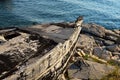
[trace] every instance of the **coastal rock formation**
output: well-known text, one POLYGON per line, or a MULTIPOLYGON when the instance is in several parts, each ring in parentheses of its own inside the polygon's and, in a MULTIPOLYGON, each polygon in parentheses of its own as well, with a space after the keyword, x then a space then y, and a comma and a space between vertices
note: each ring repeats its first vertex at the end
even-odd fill
POLYGON ((112 57, 120 53, 120 42, 119 44, 120 40, 120 30, 108 30, 104 28, 101 26, 94 24, 83 24, 82 27, 82 31, 79 38, 78 47, 76 48, 79 48, 83 50, 86 54, 91 54, 92 52, 92 54, 97 56, 101 58, 103 58, 107 60, 107 58, 105 56, 109 57, 108 61, 109 60, 112 58, 112 57), (117 54, 115 54, 116 52, 117 54))
POLYGON ((100 47, 95 47, 93 50, 93 55, 97 56, 98 57, 106 60, 110 60, 112 56, 112 53, 111 52, 104 49, 100 47))
POLYGON ((82 27, 81 33, 79 37, 79 39, 77 45, 77 57, 76 54, 72 60, 76 62, 70 64, 73 64, 68 68, 67 73, 68 71, 68 77, 72 80, 84 80, 92 79, 94 80, 101 79, 105 76, 109 74, 109 73, 114 71, 115 67, 109 65, 105 65, 110 63, 115 65, 115 64, 120 66, 120 30, 108 30, 101 26, 96 24, 83 24, 82 27), (113 60, 112 61, 112 62, 109 61, 113 60), (81 58, 82 56, 82 60, 81 58), (77 62, 77 66, 76 64, 77 62), (92 56, 94 57, 91 57, 92 56), (78 57, 80 58, 77 58, 78 57))
POLYGON ((112 52, 120 52, 120 45, 113 45, 109 46, 106 46, 106 49, 112 52))
POLYGON ((84 62, 79 60, 75 62, 76 63, 71 64, 68 70, 68 78, 69 76, 70 80, 76 78, 74 79, 78 78, 76 79, 86 80, 93 79, 94 80, 98 80, 99 79, 100 80, 101 78, 114 70, 114 68, 115 67, 104 64, 101 64, 96 62, 86 61, 84 61, 84 62))
POLYGON ((101 26, 94 24, 83 24, 82 27, 82 31, 99 37, 104 37, 105 35, 105 28, 101 26))
MULTIPOLYGON (((71 80, 92 79, 100 79, 105 76, 109 74, 111 72, 116 68, 110 65, 106 65, 112 60, 119 65, 120 65, 120 30, 108 30, 103 27, 96 24, 84 24, 83 23, 82 28, 76 47, 75 53, 76 53, 71 60, 72 60, 70 64, 71 64, 66 72, 67 72, 68 76, 71 80)), ((55 42, 61 42, 61 43, 68 39, 70 34, 72 34, 74 30, 75 24, 73 23, 52 23, 50 24, 46 24, 32 27, 28 28, 21 29, 21 30, 28 29, 27 31, 31 32, 38 33, 44 37, 48 38, 46 39, 44 39, 37 35, 36 34, 32 35, 21 33, 17 32, 9 34, 8 35, 3 37, 1 34, 0 39, 0 74, 4 73, 4 72, 8 71, 17 65, 20 64, 19 62, 27 60, 28 58, 37 57, 39 54, 39 59, 41 55, 43 55, 52 49, 57 43, 55 42), (54 41, 50 42, 52 41, 48 39, 53 39, 54 41), (42 31, 39 29, 43 28, 42 31), (68 29, 72 27, 73 29, 68 29), (15 38, 13 37, 14 35, 15 37, 15 38), (59 35, 60 37, 57 36, 59 35), (59 28, 59 32, 58 30, 59 28)))
POLYGON ((82 49, 86 54, 90 54, 93 50, 93 47, 97 46, 93 37, 88 34, 80 34, 78 42, 77 47, 78 48, 82 49))

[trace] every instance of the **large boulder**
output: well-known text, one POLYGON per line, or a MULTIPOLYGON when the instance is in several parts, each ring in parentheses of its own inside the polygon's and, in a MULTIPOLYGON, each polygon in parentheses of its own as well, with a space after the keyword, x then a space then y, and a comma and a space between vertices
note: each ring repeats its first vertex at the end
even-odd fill
POLYGON ((80 34, 79 39, 77 45, 78 48, 82 49, 85 53, 89 54, 92 53, 93 49, 94 45, 95 47, 96 45, 94 38, 92 36, 85 34, 87 35, 83 34, 80 34))
POLYGON ((106 35, 105 37, 108 41, 109 40, 116 42, 118 38, 114 36, 110 35, 106 35))
POLYGON ((112 53, 109 51, 103 48, 99 47, 95 47, 93 50, 93 55, 97 56, 98 57, 106 60, 110 60, 112 56, 112 53))
MULTIPOLYGON (((119 37, 119 34, 115 33, 114 31, 105 29, 105 34, 109 36, 119 37)), ((118 32, 120 32, 119 30, 118 32)))
POLYGON ((111 30, 105 30, 105 38, 109 40, 113 41, 119 44, 120 44, 120 31, 118 30, 113 31, 111 30))
POLYGON ((105 28, 99 25, 95 24, 83 24, 82 27, 82 32, 86 32, 99 37, 104 37, 105 35, 105 28))
POLYGON ((98 56, 96 57, 101 57, 102 55, 103 49, 101 47, 97 47, 93 49, 93 55, 98 56))
POLYGON ((109 46, 114 45, 114 42, 109 40, 104 40, 103 42, 105 46, 109 46))
POLYGON ((75 79, 78 80, 76 79, 81 80, 79 79, 86 80, 91 79, 96 80, 100 79, 110 73, 114 70, 114 67, 109 65, 97 63, 98 62, 84 61, 77 61, 71 65, 68 69, 68 77, 73 80, 75 79))
POLYGON ((120 45, 113 45, 109 46, 106 46, 106 49, 112 52, 120 52, 120 45))
POLYGON ((109 51, 104 49, 102 53, 102 54, 101 58, 108 61, 109 59, 110 61, 112 57, 112 53, 109 51))
POLYGON ((115 32, 115 33, 120 35, 120 30, 114 29, 113 32, 115 32))

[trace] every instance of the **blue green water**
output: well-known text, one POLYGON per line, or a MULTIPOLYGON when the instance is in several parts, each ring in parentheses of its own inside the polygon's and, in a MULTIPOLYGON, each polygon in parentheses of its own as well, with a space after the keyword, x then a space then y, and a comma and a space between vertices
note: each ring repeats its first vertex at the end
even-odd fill
POLYGON ((28 25, 26 26, 32 25, 33 22, 38 23, 42 23, 59 22, 69 22, 74 21, 79 15, 84 16, 84 22, 87 23, 96 23, 101 25, 105 27, 105 28, 112 29, 120 29, 120 0, 0 0, 0 27, 4 27, 21 26, 28 25))

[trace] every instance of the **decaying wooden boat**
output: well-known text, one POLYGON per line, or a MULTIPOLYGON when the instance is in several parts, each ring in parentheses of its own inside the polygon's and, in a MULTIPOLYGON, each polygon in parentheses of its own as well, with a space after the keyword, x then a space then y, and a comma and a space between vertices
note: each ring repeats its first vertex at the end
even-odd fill
POLYGON ((71 26, 70 23, 65 25, 64 23, 56 23, 50 24, 36 25, 31 27, 23 28, 18 28, 4 29, 0 30, 0 79, 11 80, 53 80, 57 79, 57 78, 64 70, 65 69, 70 58, 73 54, 75 47, 81 28, 82 20, 80 20, 77 24, 76 26, 71 26))

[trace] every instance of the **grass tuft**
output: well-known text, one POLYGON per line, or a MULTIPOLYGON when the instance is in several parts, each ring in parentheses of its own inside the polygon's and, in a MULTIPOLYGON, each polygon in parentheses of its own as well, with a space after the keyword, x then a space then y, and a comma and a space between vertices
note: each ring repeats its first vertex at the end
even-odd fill
POLYGON ((111 73, 101 79, 102 80, 120 80, 120 69, 117 65, 116 68, 112 73, 111 73))

